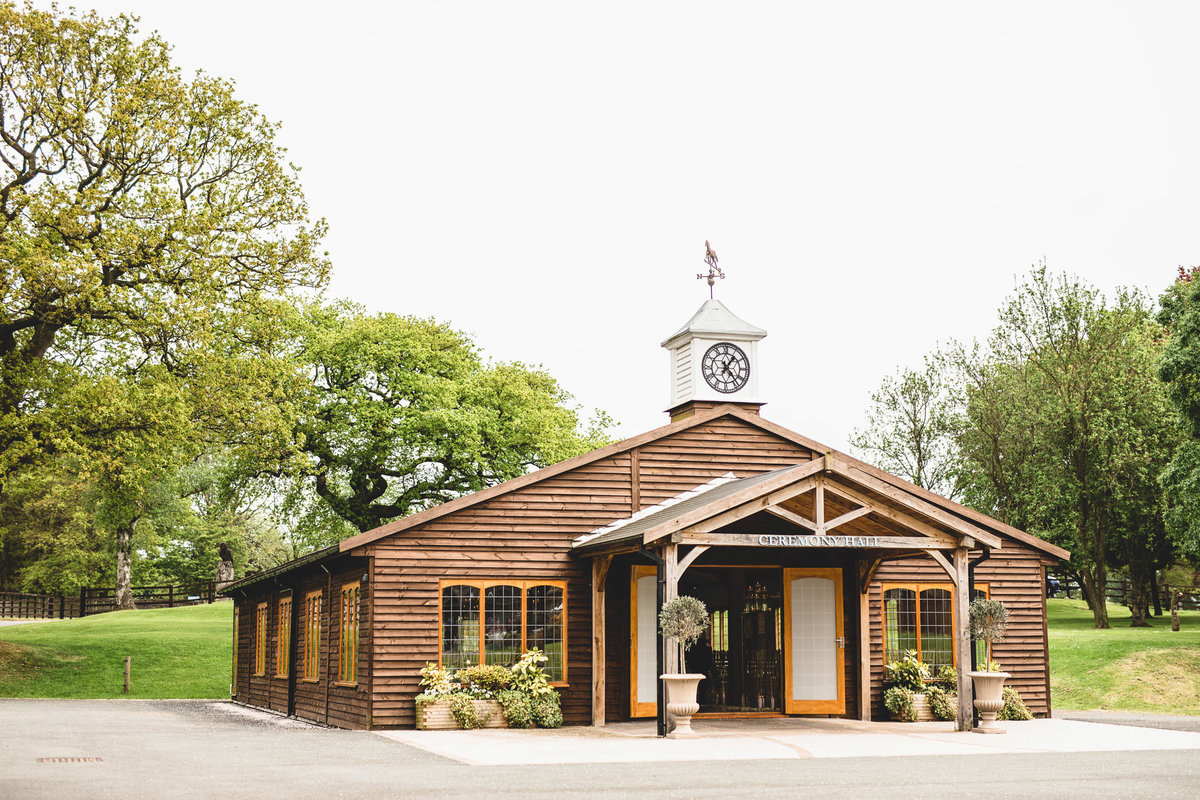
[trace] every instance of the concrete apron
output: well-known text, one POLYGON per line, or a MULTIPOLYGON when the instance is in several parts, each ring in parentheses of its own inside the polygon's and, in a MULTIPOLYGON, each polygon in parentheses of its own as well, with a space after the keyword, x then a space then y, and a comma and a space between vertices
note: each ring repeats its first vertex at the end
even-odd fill
POLYGON ((863 722, 854 720, 785 718, 764 720, 692 720, 699 738, 688 740, 659 739, 653 720, 610 724, 602 728, 582 726, 550 730, 495 729, 439 731, 395 730, 376 734, 462 763, 476 765, 500 765, 820 758, 889 756, 914 756, 1152 750, 1200 750, 1200 733, 1053 719, 1001 723, 1008 733, 990 736, 954 731, 952 722, 913 723, 863 722))

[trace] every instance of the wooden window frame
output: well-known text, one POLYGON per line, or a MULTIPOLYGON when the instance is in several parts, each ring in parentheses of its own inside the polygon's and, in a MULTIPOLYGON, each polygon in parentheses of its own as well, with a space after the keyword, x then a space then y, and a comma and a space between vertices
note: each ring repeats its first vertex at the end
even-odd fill
POLYGON ((302 681, 312 683, 320 682, 320 669, 321 613, 323 590, 315 590, 305 594, 305 622, 304 626, 305 634, 304 660, 302 681))
POLYGON ((284 679, 288 677, 290 666, 290 652, 292 644, 292 596, 290 592, 280 596, 277 605, 277 614, 276 661, 275 678, 284 679))
MULTIPOLYGON (((915 601, 914 613, 916 618, 917 658, 922 661, 921 638, 921 621, 920 600, 922 591, 933 589, 948 590, 951 594, 951 666, 957 666, 958 655, 957 650, 957 637, 953 635, 956 624, 955 604, 953 600, 956 588, 951 581, 913 582, 882 582, 880 592, 881 640, 884 662, 887 663, 887 627, 886 592, 895 589, 906 589, 914 591, 915 601)), ((976 583, 974 589, 985 597, 990 597, 990 583, 976 583)))
POLYGON ((269 618, 268 603, 264 601, 257 604, 256 613, 254 663, 253 677, 263 677, 266 673, 266 660, 267 630, 269 618))
POLYGON ((479 664, 486 664, 485 629, 485 589, 496 586, 508 586, 521 589, 521 653, 527 652, 528 620, 528 590, 533 587, 548 586, 559 588, 562 592, 563 603, 562 614, 562 679, 550 681, 550 685, 564 688, 569 687, 569 662, 567 648, 568 616, 567 582, 563 580, 463 579, 440 579, 438 590, 438 666, 442 667, 444 589, 448 586, 469 586, 479 589, 479 664))
POLYGON ((337 686, 357 686, 357 665, 359 644, 361 597, 360 581, 356 580, 341 585, 339 597, 339 661, 337 686), (352 620, 352 625, 347 623, 352 620))

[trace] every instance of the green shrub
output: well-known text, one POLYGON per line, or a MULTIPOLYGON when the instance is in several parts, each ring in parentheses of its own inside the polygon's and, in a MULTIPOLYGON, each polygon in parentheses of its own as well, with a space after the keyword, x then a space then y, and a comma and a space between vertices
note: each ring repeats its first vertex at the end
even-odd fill
POLYGON ((902 687, 914 692, 923 692, 925 688, 925 682, 930 676, 930 671, 928 666, 917 659, 915 650, 908 650, 902 660, 889 663, 885 666, 885 680, 897 686, 902 687))
POLYGON ((506 723, 512 728, 528 728, 532 726, 534 721, 531 701, 530 697, 522 692, 510 688, 499 692, 496 697, 501 706, 506 723))
POLYGON ((476 697, 487 698, 493 697, 495 693, 509 687, 512 682, 512 672, 507 668, 497 665, 472 665, 458 670, 456 677, 466 691, 476 697))
POLYGON ((1006 632, 1009 613, 1007 609, 1001 601, 985 598, 977 598, 971 602, 969 609, 969 625, 973 638, 993 644, 997 643, 1003 639, 1006 632))
POLYGON ((707 610, 703 602, 695 597, 687 596, 678 596, 664 603, 659 614, 659 627, 663 636, 674 641, 678 648, 681 671, 686 672, 684 656, 687 649, 692 646, 709 627, 709 618, 707 610))
POLYGON ((942 665, 938 670, 934 682, 949 694, 957 694, 958 676, 957 671, 952 665, 942 665))
POLYGON ((957 696, 950 694, 940 683, 927 686, 925 691, 931 711, 934 717, 940 720, 954 720, 957 716, 957 696))
POLYGON ((441 668, 431 662, 427 662, 420 672, 422 679, 419 684, 423 689, 422 696, 436 697, 447 695, 460 689, 460 685, 450 670, 441 668))
POLYGON ((1029 720, 1033 718, 1031 713, 1020 697, 1016 689, 1012 687, 1006 686, 1002 689, 1004 705, 997 715, 997 719, 1014 721, 1021 720, 1029 720))
POLYGON ((548 694, 537 695, 530 700, 531 709, 533 721, 541 728, 560 728, 563 722, 563 718, 560 706, 560 700, 558 694, 552 691, 548 694))
POLYGON ((548 676, 540 665, 549 659, 537 648, 530 648, 511 669, 510 687, 532 697, 550 694, 554 694, 554 690, 549 684, 548 676))
POLYGON ((886 690, 884 694, 884 707, 897 718, 903 721, 913 722, 917 721, 913 691, 901 685, 896 685, 886 690))
POLYGON ((467 694, 451 694, 449 700, 449 710, 461 728, 470 730, 483 727, 491 720, 491 713, 477 714, 473 699, 467 694))

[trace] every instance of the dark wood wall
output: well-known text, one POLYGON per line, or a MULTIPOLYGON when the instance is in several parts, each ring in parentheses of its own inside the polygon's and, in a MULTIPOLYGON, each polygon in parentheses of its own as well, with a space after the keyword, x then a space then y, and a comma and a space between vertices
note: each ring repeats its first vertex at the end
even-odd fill
POLYGON ((300 718, 345 728, 367 728, 371 661, 370 584, 360 581, 368 572, 367 560, 344 558, 329 564, 329 574, 319 569, 289 574, 287 584, 273 583, 248 587, 244 595, 234 597, 239 615, 238 675, 233 697, 236 701, 288 714, 289 677, 276 677, 276 656, 279 644, 279 599, 292 592, 291 656, 289 660, 290 679, 294 684, 294 714, 300 718), (359 613, 358 681, 356 686, 338 685, 340 588, 349 582, 360 582, 359 613), (303 658, 306 633, 304 611, 306 594, 321 591, 321 633, 318 680, 303 680, 303 658), (265 675, 253 675, 257 608, 262 601, 267 603, 267 635, 265 675))
MULTIPOLYGON (((988 584, 989 596, 1003 602, 1010 612, 1006 638, 994 647, 993 657, 1012 676, 1005 684, 1016 689, 1033 714, 1050 715, 1047 639, 1045 612, 1044 570, 1042 556, 1027 545, 1006 539, 1003 547, 977 566, 975 573, 976 584, 988 584)), ((871 638, 873 717, 884 720, 888 715, 881 705, 884 686, 882 611, 882 584, 887 583, 950 583, 947 574, 929 557, 889 561, 880 567, 870 588, 871 638)))

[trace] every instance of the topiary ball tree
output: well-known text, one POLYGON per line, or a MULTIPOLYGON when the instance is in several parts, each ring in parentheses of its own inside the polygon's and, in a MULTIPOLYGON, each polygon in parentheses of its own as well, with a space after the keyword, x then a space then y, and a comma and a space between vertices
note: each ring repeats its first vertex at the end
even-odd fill
POLYGON ((664 603, 659 615, 659 628, 664 637, 675 640, 679 649, 681 672, 686 673, 684 654, 687 648, 694 644, 708 628, 709 622, 708 613, 704 603, 695 597, 680 596, 664 603))
POLYGON ((988 645, 988 655, 990 660, 992 646, 1003 639, 1006 632, 1009 613, 1006 607, 1000 601, 986 598, 977 598, 971 602, 969 609, 969 623, 972 636, 976 639, 986 641, 988 645))

